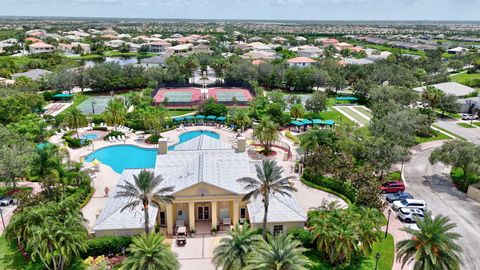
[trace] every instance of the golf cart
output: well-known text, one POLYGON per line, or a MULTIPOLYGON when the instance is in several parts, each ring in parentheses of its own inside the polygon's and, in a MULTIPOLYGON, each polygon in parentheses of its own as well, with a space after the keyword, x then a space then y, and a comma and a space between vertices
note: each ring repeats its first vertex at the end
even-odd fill
POLYGON ((186 241, 187 231, 185 226, 182 226, 177 228, 176 241, 177 246, 182 246, 186 245, 186 241))

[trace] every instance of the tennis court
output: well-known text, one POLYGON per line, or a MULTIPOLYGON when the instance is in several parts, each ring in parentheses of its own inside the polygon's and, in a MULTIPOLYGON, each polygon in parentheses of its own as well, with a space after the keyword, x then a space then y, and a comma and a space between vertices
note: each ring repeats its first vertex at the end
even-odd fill
POLYGON ((253 98, 251 94, 247 89, 241 88, 210 88, 209 87, 208 92, 209 97, 213 97, 214 98, 220 103, 226 104, 229 105, 234 103, 234 99, 238 104, 242 104, 247 105, 245 104, 253 99, 253 98))
POLYGON ((108 103, 112 98, 112 96, 92 96, 94 97, 90 97, 76 107, 84 114, 99 114, 103 113, 108 105, 108 103))
POLYGON ((172 88, 162 89, 158 90, 154 97, 155 104, 159 104, 167 101, 168 106, 190 106, 198 104, 201 99, 201 90, 198 88, 186 87, 188 88, 172 88))

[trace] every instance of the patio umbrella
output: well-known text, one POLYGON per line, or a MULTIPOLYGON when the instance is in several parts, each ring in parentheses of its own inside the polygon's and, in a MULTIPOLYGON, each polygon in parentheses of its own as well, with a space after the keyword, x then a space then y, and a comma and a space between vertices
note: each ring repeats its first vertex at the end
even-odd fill
POLYGON ((325 123, 327 125, 331 125, 332 126, 336 123, 332 120, 326 120, 325 123))
POLYGON ((190 116, 186 116, 185 119, 186 120, 192 120, 195 118, 193 116, 189 115, 190 116))
POLYGON ((183 121, 186 119, 183 117, 177 117, 173 119, 175 120, 174 121, 178 122, 183 121))
POLYGON ((218 117, 217 116, 216 120, 221 121, 225 121, 226 119, 226 117, 222 116, 218 117))
POLYGON ((198 115, 194 117, 197 119, 205 119, 205 116, 203 115, 198 115))
POLYGON ((210 115, 206 117, 206 119, 211 120, 215 120, 216 118, 216 116, 212 115, 210 115))
POLYGON ((299 121, 301 122, 305 125, 310 125, 314 123, 310 120, 306 119, 303 119, 299 121))
POLYGON ((316 125, 321 124, 325 124, 325 122, 319 119, 314 119, 312 120, 313 124, 318 124, 316 125))

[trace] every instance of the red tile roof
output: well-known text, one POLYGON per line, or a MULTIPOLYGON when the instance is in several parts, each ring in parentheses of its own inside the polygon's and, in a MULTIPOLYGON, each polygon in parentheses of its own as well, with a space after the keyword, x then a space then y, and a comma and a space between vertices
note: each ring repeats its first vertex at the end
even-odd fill
POLYGON ((311 58, 307 57, 297 57, 295 58, 294 58, 287 60, 289 64, 290 63, 312 63, 317 62, 311 58))

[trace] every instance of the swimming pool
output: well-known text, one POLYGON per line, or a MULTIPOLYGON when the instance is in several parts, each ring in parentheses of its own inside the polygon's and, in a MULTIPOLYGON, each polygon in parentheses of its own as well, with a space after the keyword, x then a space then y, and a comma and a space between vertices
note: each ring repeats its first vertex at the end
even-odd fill
POLYGON ((176 144, 169 146, 168 149, 169 150, 171 151, 174 150, 176 145, 190 140, 194 138, 199 136, 204 135, 211 137, 218 140, 220 137, 221 136, 217 133, 212 131, 208 131, 198 130, 196 131, 191 131, 183 133, 179 136, 179 142, 176 144))
MULTIPOLYGON (((113 145, 115 146, 110 146, 99 149, 88 155, 85 159, 86 162, 91 162, 96 159, 112 168, 116 172, 120 174, 126 169, 131 168, 154 168, 156 160, 157 150, 156 148, 144 148, 132 145, 113 145)), ((210 131, 192 131, 183 133, 179 137, 179 143, 185 142, 201 135, 209 136, 216 139, 221 138, 218 133, 210 131)), ((176 144, 168 147, 170 151, 175 149, 176 144)))
POLYGON ((110 146, 99 149, 92 153, 88 155, 84 161, 91 162, 96 159, 105 164, 111 167, 114 171, 118 173, 122 173, 124 169, 131 168, 154 168, 156 159, 157 149, 155 148, 148 149, 132 145, 117 145, 113 146, 110 146))
POLYGON ((98 134, 90 133, 89 134, 85 134, 81 136, 81 138, 91 140, 97 139, 99 136, 98 134))

